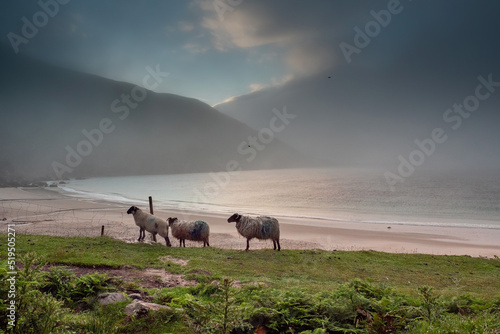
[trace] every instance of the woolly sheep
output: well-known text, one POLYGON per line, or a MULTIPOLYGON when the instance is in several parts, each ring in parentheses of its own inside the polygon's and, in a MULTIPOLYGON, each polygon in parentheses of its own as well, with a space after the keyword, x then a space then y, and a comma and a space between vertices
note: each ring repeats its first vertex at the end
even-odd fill
POLYGON ((172 218, 168 218, 169 226, 171 228, 173 237, 179 239, 180 243, 180 247, 185 246, 185 240, 199 241, 203 241, 203 247, 209 246, 209 236, 210 232, 209 225, 204 221, 182 221, 175 217, 174 218, 170 217, 172 218))
POLYGON ((274 250, 278 247, 278 252, 280 249, 280 245, 279 241, 280 235, 279 224, 278 220, 272 217, 264 216, 255 217, 243 216, 236 213, 227 219, 228 223, 236 222, 236 228, 240 234, 247 239, 247 246, 245 250, 249 251, 249 241, 254 238, 262 240, 269 239, 273 240, 274 250))
POLYGON ((132 214, 134 218, 135 223, 140 229, 140 235, 138 241, 144 240, 145 235, 145 231, 147 231, 153 235, 153 239, 156 243, 156 233, 165 238, 166 245, 170 247, 171 245, 168 235, 168 224, 165 220, 143 211, 135 206, 133 206, 128 209, 127 214, 132 214))

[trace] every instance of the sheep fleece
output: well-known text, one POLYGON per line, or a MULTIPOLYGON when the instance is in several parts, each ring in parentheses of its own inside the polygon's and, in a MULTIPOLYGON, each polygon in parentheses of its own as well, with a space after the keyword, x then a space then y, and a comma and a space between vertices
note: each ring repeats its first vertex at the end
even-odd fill
POLYGON ((210 233, 208 224, 203 221, 191 221, 191 222, 176 220, 175 223, 170 226, 171 228, 172 234, 175 238, 180 239, 190 240, 197 241, 206 241, 210 233))
POLYGON ((163 237, 168 237, 168 223, 164 220, 148 213, 138 209, 135 215, 133 215, 136 225, 143 228, 150 233, 157 233, 163 237))
POLYGON ((236 227, 239 233, 244 237, 248 239, 254 238, 261 239, 266 239, 279 240, 280 235, 279 224, 277 219, 270 217, 266 216, 252 217, 248 217, 242 216, 239 222, 236 222, 236 227))

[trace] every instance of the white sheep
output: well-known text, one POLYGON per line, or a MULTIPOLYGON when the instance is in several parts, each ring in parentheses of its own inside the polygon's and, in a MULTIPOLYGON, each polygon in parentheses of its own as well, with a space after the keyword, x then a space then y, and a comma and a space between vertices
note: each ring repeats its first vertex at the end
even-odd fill
POLYGON ((128 209, 127 214, 132 214, 134 218, 135 223, 140 229, 140 235, 138 241, 144 240, 145 235, 145 231, 149 232, 153 235, 153 239, 156 243, 156 233, 165 238, 166 245, 170 247, 171 245, 168 235, 168 224, 165 220, 143 211, 135 206, 133 206, 128 209))
POLYGON ((180 240, 180 247, 185 246, 185 240, 199 241, 203 241, 203 247, 209 246, 209 239, 210 229, 208 224, 204 221, 196 220, 198 221, 182 221, 175 217, 173 218, 168 218, 169 226, 171 228, 173 237, 174 237, 180 240))
POLYGON ((280 249, 280 245, 279 241, 280 235, 279 224, 278 220, 272 217, 264 216, 255 217, 243 216, 236 213, 227 219, 228 223, 236 222, 236 228, 240 234, 247 239, 247 246, 245 250, 249 251, 249 241, 254 238, 262 240, 269 239, 273 240, 274 250, 278 247, 278 252, 280 249))

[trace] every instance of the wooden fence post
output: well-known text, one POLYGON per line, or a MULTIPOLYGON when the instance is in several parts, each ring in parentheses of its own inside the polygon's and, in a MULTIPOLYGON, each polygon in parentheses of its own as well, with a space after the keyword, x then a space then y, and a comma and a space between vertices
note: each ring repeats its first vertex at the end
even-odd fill
POLYGON ((154 214, 153 211, 153 203, 152 198, 153 197, 149 196, 149 201, 150 213, 153 214, 154 214))

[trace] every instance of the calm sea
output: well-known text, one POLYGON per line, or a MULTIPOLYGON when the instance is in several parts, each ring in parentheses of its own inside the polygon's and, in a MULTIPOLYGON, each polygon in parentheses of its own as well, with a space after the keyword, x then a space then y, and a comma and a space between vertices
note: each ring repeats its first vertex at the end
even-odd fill
POLYGON ((478 173, 452 172, 417 172, 396 187, 396 191, 391 191, 383 176, 383 171, 351 169, 288 169, 284 170, 242 171, 235 175, 224 173, 187 174, 93 178, 82 180, 72 180, 60 188, 74 196, 132 204, 147 207, 148 196, 153 196, 155 208, 218 212, 228 214, 236 212, 248 214, 266 214, 282 217, 314 218, 333 222, 338 221, 392 224, 462 226, 500 229, 500 172, 478 173))

